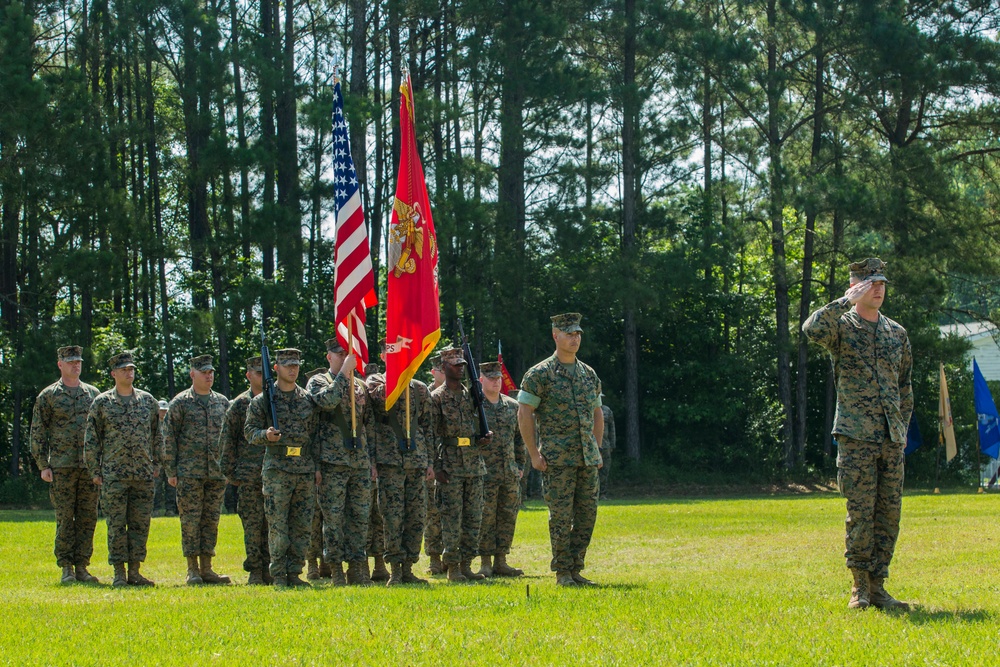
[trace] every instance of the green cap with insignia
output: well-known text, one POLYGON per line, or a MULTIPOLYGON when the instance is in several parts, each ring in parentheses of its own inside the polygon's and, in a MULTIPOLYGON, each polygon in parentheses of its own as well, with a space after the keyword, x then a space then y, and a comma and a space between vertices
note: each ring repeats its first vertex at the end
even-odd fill
POLYGON ((82 346, 71 345, 58 348, 57 352, 58 360, 63 362, 82 361, 82 346))
POLYGON ((136 367, 136 366, 133 360, 133 354, 129 351, 125 351, 111 356, 108 360, 108 364, 111 370, 115 370, 128 367, 136 367))
POLYGON ((215 370, 213 363, 213 359, 212 355, 201 355, 190 358, 190 366, 192 370, 203 371, 215 370))
POLYGON ((440 357, 442 361, 454 365, 461 365, 467 363, 463 355, 463 350, 460 348, 447 348, 440 351, 440 357))
POLYGON ((316 368, 306 373, 306 378, 308 379, 318 374, 326 372, 329 369, 323 368, 316 368))
POLYGON ((262 372, 262 356, 254 356, 245 360, 245 364, 248 371, 258 372, 262 372))
POLYGON ((345 349, 335 336, 325 341, 326 351, 333 353, 341 353, 345 352, 345 349))
POLYGON ((440 352, 433 355, 430 359, 430 363, 432 368, 437 370, 441 370, 442 366, 442 362, 440 352))
POLYGON ((301 365, 301 351, 293 348, 287 348, 283 349, 280 349, 275 352, 275 363, 282 366, 301 365))
POLYGON ((497 378, 502 376, 500 362, 483 362, 479 364, 479 370, 481 375, 486 377, 497 378))
POLYGON ((850 279, 859 282, 868 279, 872 280, 873 282, 878 281, 889 282, 884 274, 886 263, 877 258, 867 258, 850 264, 850 279))
POLYGON ((551 317, 552 327, 567 333, 578 332, 582 332, 583 330, 580 325, 582 318, 581 313, 566 313, 557 315, 551 317))

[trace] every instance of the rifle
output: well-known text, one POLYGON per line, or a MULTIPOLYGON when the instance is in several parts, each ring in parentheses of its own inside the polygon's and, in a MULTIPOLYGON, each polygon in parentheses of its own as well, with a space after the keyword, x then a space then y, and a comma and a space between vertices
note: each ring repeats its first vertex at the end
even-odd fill
POLYGON ((261 321, 261 349, 263 390, 266 395, 267 410, 273 427, 280 431, 277 420, 276 413, 276 404, 275 399, 276 395, 275 382, 268 348, 266 343, 264 327, 263 321, 261 321))
POLYGON ((477 409, 480 432, 480 437, 483 437, 490 432, 484 407, 485 403, 485 398, 483 392, 478 368, 472 355, 467 336, 465 335, 463 325, 460 318, 457 322, 461 338, 463 355, 469 368, 470 384, 470 389, 472 396, 474 405, 477 409))

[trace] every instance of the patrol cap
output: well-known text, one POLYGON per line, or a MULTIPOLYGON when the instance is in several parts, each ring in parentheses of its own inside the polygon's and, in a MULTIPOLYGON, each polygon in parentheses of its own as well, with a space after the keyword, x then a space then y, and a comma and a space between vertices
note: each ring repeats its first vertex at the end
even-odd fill
POLYGON ((316 368, 306 373, 306 379, 313 377, 313 376, 321 373, 326 372, 327 368, 316 368))
POLYGON ((868 279, 875 281, 889 282, 884 274, 886 263, 878 258, 867 258, 850 264, 850 278, 859 282, 868 279))
POLYGON ((215 370, 213 363, 213 359, 212 355, 201 355, 190 358, 190 365, 192 370, 203 371, 215 370))
POLYGON ((341 353, 345 352, 345 349, 335 336, 325 341, 326 351, 333 353, 341 353))
POLYGON ((258 372, 262 372, 262 356, 254 356, 245 360, 245 364, 248 371, 258 372))
POLYGON ((161 410, 167 410, 169 406, 168 401, 165 399, 159 399, 158 402, 158 409, 161 410))
POLYGON ((369 362, 371 363, 366 364, 364 368, 364 374, 367 375, 376 374, 380 372, 380 365, 374 362, 369 362))
POLYGON ((581 313, 566 313, 557 315, 551 317, 552 327, 567 333, 578 332, 582 332, 583 330, 580 325, 582 318, 581 313))
POLYGON ((82 346, 71 345, 58 348, 57 352, 58 360, 63 362, 82 361, 82 346))
POLYGON ((479 364, 480 374, 486 377, 495 378, 502 377, 501 366, 499 362, 483 362, 479 364))
POLYGON ((287 348, 283 349, 280 349, 275 352, 275 363, 282 366, 301 365, 301 351, 293 348, 287 348))
POLYGON ((431 366, 433 369, 440 370, 442 369, 442 362, 440 352, 433 355, 430 359, 431 366))
POLYGON ((111 370, 114 370, 129 367, 136 367, 136 366, 133 360, 133 356, 132 352, 126 351, 111 356, 108 360, 108 364, 111 370))
POLYGON ((440 357, 442 362, 446 362, 453 365, 462 365, 467 363, 463 355, 463 350, 459 348, 447 348, 440 351, 440 357))

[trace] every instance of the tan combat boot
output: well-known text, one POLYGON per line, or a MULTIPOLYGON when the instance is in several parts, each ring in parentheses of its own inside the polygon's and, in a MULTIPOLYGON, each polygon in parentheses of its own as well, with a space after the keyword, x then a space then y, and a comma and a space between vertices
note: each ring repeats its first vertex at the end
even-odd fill
POLYGON ((318 573, 320 578, 331 578, 332 572, 330 564, 321 557, 319 563, 319 571, 318 573))
POLYGON ((262 576, 264 585, 272 585, 274 582, 274 578, 271 576, 268 564, 265 564, 262 569, 262 576))
POLYGON ((307 579, 311 581, 320 579, 319 567, 316 559, 309 559, 307 562, 307 579))
POLYGON ((338 562, 331 564, 331 583, 335 586, 346 586, 347 583, 342 563, 338 561, 338 562))
POLYGON ((347 584, 367 587, 372 585, 371 580, 366 577, 367 561, 351 561, 348 565, 348 569, 346 574, 347 584))
POLYGON ((412 564, 408 562, 404 562, 402 565, 402 582, 409 584, 428 584, 428 580, 420 578, 413 574, 412 569, 412 564))
POLYGON ((300 578, 299 573, 289 573, 286 578, 286 585, 289 587, 311 587, 312 585, 306 581, 300 578))
POLYGON ((76 583, 77 580, 74 571, 73 566, 62 566, 61 584, 65 584, 76 583))
POLYGON ((856 569, 851 569, 854 581, 848 606, 849 609, 864 609, 868 607, 870 598, 869 576, 867 571, 856 569))
POLYGON ((492 562, 492 557, 484 555, 485 556, 481 556, 481 566, 478 574, 482 574, 484 578, 488 578, 494 576, 494 570, 492 562))
POLYGON ((212 555, 202 555, 200 556, 201 561, 201 565, 200 569, 201 577, 206 584, 230 584, 232 579, 227 575, 220 575, 215 572, 212 567, 212 555))
POLYGON ((430 555, 429 557, 430 561, 428 570, 431 575, 436 575, 445 574, 446 568, 441 559, 441 555, 430 555))
POLYGON ((556 575, 557 580, 556 583, 559 586, 568 586, 572 587, 578 585, 574 579, 571 573, 567 571, 559 571, 556 575))
POLYGON ((497 554, 494 559, 493 572, 494 575, 502 577, 518 577, 524 574, 523 570, 509 566, 506 561, 506 554, 497 554))
POLYGON ((275 588, 288 588, 289 585, 287 576, 279 576, 281 575, 272 577, 272 583, 275 588))
POLYGON ((884 578, 870 577, 870 581, 869 600, 870 604, 881 610, 893 610, 910 611, 910 605, 891 596, 883 587, 884 578))
POLYGON ((461 562, 461 574, 468 580, 482 580, 486 578, 483 574, 474 572, 471 569, 471 560, 466 560, 461 562))
POLYGON ((130 561, 128 565, 128 572, 127 581, 129 585, 142 586, 155 586, 155 583, 151 580, 143 576, 140 572, 141 563, 137 561, 130 561))
POLYGON ((112 585, 114 587, 126 587, 128 584, 126 572, 124 563, 114 564, 114 577, 112 585))
POLYGON ((596 586, 595 582, 592 581, 586 578, 581 574, 579 570, 574 570, 576 571, 571 571, 571 576, 577 585, 586 586, 596 586))
POLYGON ((386 567, 386 566, 383 556, 379 555, 374 555, 374 567, 371 573, 370 579, 373 581, 388 581, 390 578, 390 574, 386 567))
POLYGON ((262 572, 260 569, 256 569, 250 571, 247 583, 249 585, 264 585, 264 581, 262 572))
POLYGON ((390 563, 391 570, 391 574, 386 583, 386 587, 389 587, 403 583, 402 577, 403 565, 400 563, 390 563))
POLYGON ((455 583, 468 581, 462 572, 461 565, 458 563, 447 563, 447 581, 455 583))
POLYGON ((205 583, 201 576, 197 556, 187 556, 187 572, 186 585, 199 585, 205 583))
POLYGON ((75 568, 75 577, 77 581, 89 583, 99 583, 99 579, 90 573, 86 565, 77 565, 75 568))

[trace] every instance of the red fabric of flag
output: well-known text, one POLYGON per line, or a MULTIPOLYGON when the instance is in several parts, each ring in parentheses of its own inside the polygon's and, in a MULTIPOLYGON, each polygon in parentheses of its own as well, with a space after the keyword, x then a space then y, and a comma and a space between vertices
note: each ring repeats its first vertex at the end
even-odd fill
POLYGON ((343 347, 353 352, 357 358, 357 370, 362 373, 369 357, 365 325, 367 308, 376 305, 375 281, 357 174, 351 156, 347 126, 344 115, 341 86, 338 81, 334 87, 333 122, 333 180, 336 215, 334 244, 335 250, 334 288, 336 336, 343 347))
POLYGON ((517 386, 514 382, 508 370, 503 361, 502 354, 498 352, 498 361, 501 367, 502 389, 501 387, 502 392, 509 395, 518 390, 517 386))
POLYGON ((405 389, 421 364, 432 351, 440 338, 440 322, 438 272, 438 249, 424 175, 416 143, 412 85, 408 74, 401 88, 400 116, 401 146, 396 193, 389 230, 389 245, 386 320, 386 409, 390 409, 405 389))

